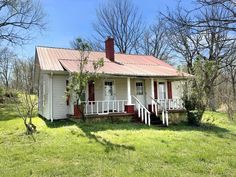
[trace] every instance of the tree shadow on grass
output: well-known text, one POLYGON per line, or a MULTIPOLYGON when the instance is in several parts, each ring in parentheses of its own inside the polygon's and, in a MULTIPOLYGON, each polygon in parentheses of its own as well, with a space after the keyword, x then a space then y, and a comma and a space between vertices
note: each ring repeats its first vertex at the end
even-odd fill
MULTIPOLYGON (((60 120, 51 122, 45 119, 43 119, 46 125, 51 128, 58 128, 62 127, 75 125, 84 132, 85 136, 89 139, 94 140, 98 143, 104 146, 105 148, 105 152, 110 152, 116 150, 126 150, 135 151, 135 147, 131 145, 120 144, 114 143, 109 140, 108 140, 101 136, 95 134, 96 132, 110 130, 117 130, 128 129, 126 130, 136 129, 136 128, 132 126, 129 129, 129 126, 125 127, 127 128, 122 127, 125 125, 123 124, 113 123, 107 122, 103 124, 101 123, 89 123, 79 122, 81 123, 74 122, 70 120, 60 120)), ((73 132, 72 134, 77 134, 73 132)), ((128 124, 128 125, 132 125, 133 124, 128 124)))
POLYGON ((175 125, 171 125, 165 130, 180 131, 198 131, 213 135, 218 136, 220 138, 228 138, 232 139, 233 138, 228 136, 231 135, 236 138, 236 134, 233 133, 229 130, 225 128, 217 126, 217 125, 210 123, 201 123, 201 125, 199 126, 193 126, 189 125, 185 122, 175 125))
POLYGON ((225 128, 220 127, 214 124, 208 123, 203 123, 199 126, 194 126, 190 125, 185 122, 183 122, 178 124, 172 125, 171 124, 168 128, 175 131, 182 131, 180 130, 187 131, 191 131, 193 130, 213 133, 217 132, 226 133, 224 132, 229 132, 229 130, 225 128))
POLYGON ((102 131, 113 130, 124 130, 133 131, 142 130, 173 131, 177 131, 175 132, 184 131, 189 131, 190 134, 193 131, 205 132, 207 134, 216 136, 220 138, 227 138, 232 139, 232 136, 236 139, 236 135, 231 132, 227 129, 210 123, 204 123, 203 122, 201 126, 191 126, 186 123, 182 123, 175 125, 171 125, 168 127, 162 127, 155 125, 151 125, 151 128, 146 125, 139 123, 113 123, 107 120, 106 121, 96 122, 84 122, 80 121, 76 122, 69 120, 64 120, 56 121, 52 122, 45 120, 46 125, 51 128, 56 128, 75 125, 76 126, 83 131, 86 137, 90 139, 92 139, 104 146, 106 152, 111 152, 109 151, 123 149, 135 151, 135 147, 130 145, 118 144, 113 143, 110 141, 100 136, 96 135, 96 132, 102 131))
MULTIPOLYGON (((85 125, 80 126, 80 125, 77 124, 78 128, 80 128, 85 134, 85 135, 87 138, 95 140, 96 142, 104 146, 105 148, 105 152, 109 152, 115 150, 128 150, 135 151, 135 147, 131 145, 120 144, 114 143, 109 140, 108 140, 101 136, 94 134, 97 132, 101 131, 105 131, 105 129, 104 128, 100 129, 98 127, 95 131, 95 129, 90 129, 90 127, 85 125)), ((109 130, 111 130, 110 128, 109 130)))

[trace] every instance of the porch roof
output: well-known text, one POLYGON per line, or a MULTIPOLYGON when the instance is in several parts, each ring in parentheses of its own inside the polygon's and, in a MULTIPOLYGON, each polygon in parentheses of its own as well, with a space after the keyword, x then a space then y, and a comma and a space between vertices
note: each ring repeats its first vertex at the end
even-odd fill
MULTIPOLYGON (((91 72, 93 71, 93 62, 102 58, 104 59, 104 66, 99 69, 98 73, 102 73, 110 75, 139 76, 150 76, 155 77, 153 76, 166 77, 191 77, 191 75, 177 70, 172 66, 152 56, 142 55, 115 54, 115 62, 112 62, 108 59, 107 59, 104 52, 91 52, 89 55, 89 59, 88 64, 85 69, 86 71, 91 72)), ((69 72, 74 72, 79 71, 79 66, 80 52, 76 50, 68 49, 57 48, 43 47, 36 47, 36 56, 38 60, 39 64, 41 70, 52 71, 62 71, 66 70, 69 72)))

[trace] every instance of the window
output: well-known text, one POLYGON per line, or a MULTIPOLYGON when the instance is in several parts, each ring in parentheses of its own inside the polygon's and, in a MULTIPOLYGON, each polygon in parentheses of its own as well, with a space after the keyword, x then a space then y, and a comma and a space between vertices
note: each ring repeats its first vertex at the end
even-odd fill
POLYGON ((106 81, 105 84, 105 96, 112 96, 113 94, 113 82, 109 81, 106 81))
POLYGON ((166 90, 165 83, 163 82, 159 82, 158 87, 158 91, 159 99, 166 99, 166 90))
POLYGON ((136 95, 143 95, 144 86, 143 88, 143 82, 136 82, 136 95))

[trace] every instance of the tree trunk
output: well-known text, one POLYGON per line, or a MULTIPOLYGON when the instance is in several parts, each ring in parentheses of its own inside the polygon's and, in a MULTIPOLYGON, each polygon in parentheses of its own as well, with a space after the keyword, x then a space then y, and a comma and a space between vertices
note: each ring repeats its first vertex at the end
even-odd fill
POLYGON ((236 102, 236 92, 235 83, 236 82, 232 81, 232 85, 233 93, 233 98, 236 102))
POLYGON ((24 118, 24 124, 26 128, 26 133, 27 135, 31 135, 36 132, 36 127, 32 122, 31 117, 29 123, 27 123, 27 118, 24 118))
POLYGON ((216 110, 216 101, 213 87, 209 87, 211 88, 208 93, 207 95, 208 99, 208 106, 210 109, 210 110, 215 112, 216 110))
POLYGON ((6 78, 5 85, 7 91, 9 87, 9 85, 8 80, 6 78))
POLYGON ((212 91, 211 94, 209 96, 208 101, 208 105, 210 109, 210 110, 215 112, 216 110, 216 104, 215 95, 212 91))
POLYGON ((84 105, 83 104, 79 104, 79 100, 78 98, 77 103, 76 105, 79 112, 81 116, 81 119, 84 121, 86 121, 86 118, 84 112, 84 105))

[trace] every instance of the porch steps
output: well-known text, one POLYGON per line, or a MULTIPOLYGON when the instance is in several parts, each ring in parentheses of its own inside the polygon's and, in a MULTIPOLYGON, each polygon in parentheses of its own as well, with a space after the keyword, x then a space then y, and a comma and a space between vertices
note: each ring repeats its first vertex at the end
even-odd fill
POLYGON ((160 116, 156 116, 155 113, 151 113, 150 120, 151 118, 151 124, 154 125, 158 125, 162 124, 162 122, 160 116))
MULTIPOLYGON (((156 116, 155 113, 151 113, 150 120, 151 118, 151 125, 159 125, 159 126, 163 125, 161 120, 160 116, 156 116)), ((138 112, 136 111, 134 115, 132 120, 131 121, 135 123, 144 123, 140 120, 142 119, 138 117, 138 112)))

